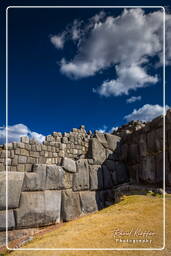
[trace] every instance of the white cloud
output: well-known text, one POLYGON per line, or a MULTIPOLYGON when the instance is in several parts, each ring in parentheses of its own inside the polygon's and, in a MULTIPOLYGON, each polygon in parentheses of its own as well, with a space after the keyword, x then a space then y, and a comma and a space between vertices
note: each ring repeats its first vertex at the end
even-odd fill
POLYGON ((128 103, 133 103, 137 101, 140 101, 142 97, 140 96, 133 96, 129 98, 125 101, 128 103))
POLYGON ((8 141, 11 142, 20 141, 20 137, 23 136, 27 136, 36 140, 39 142, 43 142, 45 138, 45 136, 41 134, 34 132, 31 131, 26 125, 22 124, 15 124, 17 125, 8 126, 8 128, 5 127, 1 127, 0 130, 0 144, 1 144, 5 143, 6 137, 6 130, 8 129, 8 141))
POLYGON ((113 133, 111 132, 116 131, 118 130, 118 127, 112 127, 109 131, 109 133, 113 133))
POLYGON ((45 136, 36 132, 30 132, 30 137, 37 141, 41 143, 45 140, 45 136))
POLYGON ((98 129, 97 131, 101 133, 103 133, 107 131, 108 127, 105 125, 103 125, 103 127, 98 129))
POLYGON ((124 66, 118 66, 117 65, 116 70, 118 77, 116 80, 104 81, 102 85, 96 90, 99 94, 107 97, 112 95, 115 96, 119 96, 124 94, 128 94, 130 90, 135 90, 142 87, 149 85, 150 83, 155 84, 158 80, 157 76, 151 76, 146 73, 144 69, 139 66, 136 66, 135 64, 128 67, 124 66))
MULTIPOLYGON (((138 109, 134 109, 132 113, 128 115, 127 115, 123 118, 126 119, 128 121, 136 120, 145 121, 150 121, 156 117, 163 114, 163 107, 157 104, 155 105, 145 104, 147 105, 145 105, 138 109)), ((166 111, 169 107, 170 106, 166 106, 166 111)))
POLYGON ((55 35, 50 37, 50 40, 53 45, 57 48, 59 49, 63 49, 65 40, 64 38, 64 34, 60 35, 55 35))
MULTIPOLYGON (((138 88, 157 83, 157 76, 153 76, 149 74, 148 68, 149 58, 156 56, 159 58, 158 65, 161 65, 162 57, 162 36, 163 16, 162 11, 156 11, 151 13, 145 14, 142 9, 125 9, 121 15, 116 17, 108 16, 104 11, 97 14, 87 21, 87 25, 82 21, 74 21, 72 25, 65 30, 67 40, 77 41, 77 54, 72 59, 68 60, 64 57, 60 63, 60 69, 63 74, 76 79, 92 76, 105 69, 111 67, 115 68, 117 77, 109 81, 104 81, 99 88, 96 88, 96 92, 102 95, 107 96, 111 95, 116 96, 124 94, 128 94, 130 90, 134 90, 138 88)), ((167 64, 171 63, 171 46, 170 42, 171 38, 171 15, 166 15, 166 48, 167 64)))

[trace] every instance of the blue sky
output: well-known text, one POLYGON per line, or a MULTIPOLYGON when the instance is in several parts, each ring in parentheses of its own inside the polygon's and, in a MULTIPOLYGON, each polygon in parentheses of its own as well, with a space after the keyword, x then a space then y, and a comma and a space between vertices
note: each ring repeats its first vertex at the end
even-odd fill
MULTIPOLYGON (((152 9, 137 10, 107 9, 87 9, 83 8, 77 9, 22 9, 9 9, 9 96, 9 124, 11 128, 11 138, 16 139, 18 135, 28 133, 32 136, 37 132, 37 138, 42 139, 38 134, 48 135, 54 131, 69 131, 74 127, 84 124, 87 130, 105 129, 109 132, 112 127, 117 127, 133 119, 145 119, 149 120, 161 113, 162 109, 162 65, 160 57, 162 53, 162 10, 152 9)), ((169 96, 171 91, 169 87, 170 81, 169 74, 170 70, 171 50, 167 44, 166 87, 167 91, 166 104, 171 107, 169 96)), ((4 55, 2 59, 1 80, 3 87, 1 91, 1 105, 4 110, 4 94, 5 90, 4 69, 4 55)), ((4 112, 0 119, 2 127, 5 123, 5 117, 4 112)), ((171 28, 171 19, 168 13, 168 23, 171 28)), ((4 131, 1 127, 0 135, 3 139, 4 131)), ((2 47, 6 39, 3 37, 2 47)))

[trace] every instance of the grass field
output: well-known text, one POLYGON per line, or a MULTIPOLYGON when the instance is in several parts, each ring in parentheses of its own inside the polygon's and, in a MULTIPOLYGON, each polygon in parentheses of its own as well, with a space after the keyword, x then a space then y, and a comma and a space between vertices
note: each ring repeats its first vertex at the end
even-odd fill
MULTIPOLYGON (((149 248, 159 248, 163 246, 162 204, 164 200, 160 197, 156 196, 131 195, 133 196, 125 196, 121 202, 93 214, 88 215, 64 224, 51 231, 41 235, 36 236, 32 241, 27 243, 21 248, 117 248, 134 248, 138 247, 149 248), (125 239, 132 239, 141 240, 139 243, 118 242, 118 238, 125 239), (151 232, 146 238, 144 231, 151 232), (141 242, 146 239, 146 244, 141 242), (122 234, 115 231, 119 230, 122 234), (123 232, 129 232, 124 235, 123 232), (142 231, 143 235, 139 233, 142 231)), ((103 251, 105 250, 95 251, 90 250, 88 251, 39 251, 14 251, 9 253, 10 256, 25 256, 29 255, 36 256, 78 256, 82 255, 95 256, 101 255, 102 256, 108 255, 121 256, 144 256, 148 255, 163 256, 167 256, 171 255, 171 214, 169 217, 169 212, 171 212, 171 195, 166 195, 166 249, 159 251, 155 250, 151 251, 103 251)))

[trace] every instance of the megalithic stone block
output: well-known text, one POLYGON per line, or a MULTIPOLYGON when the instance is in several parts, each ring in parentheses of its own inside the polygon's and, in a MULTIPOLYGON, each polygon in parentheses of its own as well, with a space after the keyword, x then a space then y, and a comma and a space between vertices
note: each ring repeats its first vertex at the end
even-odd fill
POLYGON ((15 212, 16 222, 17 228, 32 227, 36 227, 43 226, 55 223, 60 221, 61 198, 61 191, 55 191, 45 190, 47 191, 37 192, 22 192, 21 197, 20 206, 18 209, 14 210, 15 212))
MULTIPOLYGON (((15 223, 14 214, 13 210, 8 210, 8 218, 7 216, 8 220, 8 230, 16 228, 15 227, 15 223)), ((0 231, 6 230, 6 211, 4 210, 5 211, 0 211, 0 231)))
POLYGON ((68 221, 72 220, 77 217, 81 215, 81 211, 80 200, 79 192, 74 192, 70 190, 67 190, 62 192, 62 217, 63 221, 68 221))
POLYGON ((76 162, 77 167, 77 171, 78 172, 74 173, 73 182, 73 190, 75 191, 84 190, 88 190, 89 188, 89 168, 88 161, 85 159, 81 159, 76 162))
MULTIPOLYGON (((8 209, 15 208, 19 207, 19 204, 20 196, 22 188, 24 176, 24 173, 20 172, 8 172, 8 195, 7 193, 8 201, 8 209)), ((6 172, 0 172, 0 210, 5 210, 6 208, 6 172)))

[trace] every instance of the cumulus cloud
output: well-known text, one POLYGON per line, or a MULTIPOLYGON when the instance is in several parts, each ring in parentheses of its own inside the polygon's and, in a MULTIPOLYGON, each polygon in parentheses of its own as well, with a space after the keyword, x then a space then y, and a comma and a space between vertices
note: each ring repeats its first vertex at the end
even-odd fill
MULTIPOLYGON (((158 66, 162 64, 162 55, 163 45, 162 41, 163 21, 163 15, 162 11, 156 11, 146 14, 142 9, 138 8, 136 9, 125 9, 119 16, 115 17, 107 15, 104 11, 97 14, 89 19, 87 23, 80 21, 74 21, 70 28, 65 30, 67 40, 77 41, 77 53, 72 59, 68 60, 64 57, 60 63, 60 71, 67 76, 76 79, 92 76, 110 67, 114 68, 116 72, 116 78, 102 82, 99 88, 93 90, 104 96, 118 96, 124 94, 128 94, 130 90, 135 90, 135 89, 157 83, 158 79, 156 75, 149 74, 148 65, 149 62, 152 57, 157 56, 154 60, 156 65, 158 60, 158 66)), ((166 15, 166 55, 167 57, 166 64, 171 64, 171 47, 170 43, 171 37, 171 15, 166 15)))
POLYGON ((99 94, 107 97, 112 95, 115 96, 119 96, 124 94, 128 95, 130 89, 131 90, 135 90, 142 87, 146 86, 150 84, 155 84, 158 80, 157 76, 151 76, 147 74, 143 68, 134 64, 130 66, 118 66, 116 67, 116 71, 118 75, 118 77, 116 80, 104 81, 102 85, 96 90, 99 94))
POLYGON ((125 101, 128 103, 133 103, 137 101, 140 101, 142 97, 140 96, 133 96, 129 98, 125 101))
POLYGON ((53 45, 57 48, 59 49, 63 49, 65 40, 64 38, 64 34, 60 35, 55 35, 50 37, 50 40, 53 45))
MULTIPOLYGON (((157 104, 155 105, 145 104, 145 105, 138 109, 134 109, 132 113, 130 114, 125 116, 124 119, 126 119, 128 121, 137 120, 146 121, 150 121, 156 117, 163 114, 163 107, 157 104)), ((169 107, 170 106, 166 106, 166 111, 169 107)))
POLYGON ((107 131, 108 127, 105 125, 103 125, 103 127, 98 129, 97 131, 101 133, 103 133, 107 131))
POLYGON ((31 131, 26 125, 22 124, 15 124, 17 125, 8 126, 8 128, 4 127, 0 127, 0 144, 1 144, 5 143, 6 139, 6 131, 8 131, 8 142, 11 142, 20 141, 20 137, 23 136, 27 136, 34 139, 39 142, 43 142, 45 138, 45 136, 36 132, 31 131))

